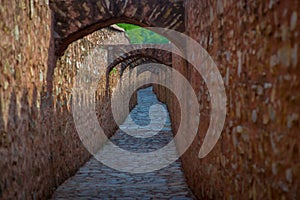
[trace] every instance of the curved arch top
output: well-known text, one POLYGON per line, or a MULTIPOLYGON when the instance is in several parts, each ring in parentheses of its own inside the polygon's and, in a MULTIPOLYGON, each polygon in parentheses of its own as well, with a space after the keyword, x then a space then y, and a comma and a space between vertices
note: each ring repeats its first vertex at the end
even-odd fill
POLYGON ((113 68, 120 64, 121 64, 120 75, 122 76, 124 70, 128 67, 133 68, 141 64, 146 63, 158 63, 170 66, 172 66, 172 55, 171 51, 166 51, 171 49, 173 44, 138 44, 136 45, 105 45, 105 47, 108 51, 108 61, 109 65, 107 66, 106 73, 106 88, 108 88, 109 82, 109 75, 113 68))
POLYGON ((103 28, 113 24, 122 22, 135 24, 144 27, 159 27, 171 29, 181 32, 185 31, 184 22, 184 0, 106 0, 84 0, 80 1, 76 0, 68 0, 62 1, 50 0, 50 6, 54 14, 54 29, 55 33, 54 36, 56 52, 57 55, 61 55, 70 43, 91 33, 101 28, 103 28))
POLYGON ((162 49, 171 49, 173 45, 169 44, 142 44, 140 45, 106 45, 105 47, 108 51, 108 61, 109 65, 107 68, 107 74, 109 74, 112 69, 117 65, 121 63, 126 63, 127 61, 131 62, 135 62, 140 59, 144 58, 156 61, 156 62, 170 66, 172 65, 172 52, 168 51, 162 49))

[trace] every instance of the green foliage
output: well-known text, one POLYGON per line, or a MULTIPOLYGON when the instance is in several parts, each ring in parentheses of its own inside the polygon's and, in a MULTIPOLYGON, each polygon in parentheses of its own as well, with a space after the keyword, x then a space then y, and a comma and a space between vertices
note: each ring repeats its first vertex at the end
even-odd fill
POLYGON ((136 25, 130 24, 121 23, 117 25, 123 28, 126 32, 132 44, 162 44, 169 43, 169 40, 162 36, 154 32, 144 28, 142 28, 136 25))
POLYGON ((111 76, 113 74, 114 76, 117 72, 117 69, 115 68, 113 68, 110 73, 111 76))

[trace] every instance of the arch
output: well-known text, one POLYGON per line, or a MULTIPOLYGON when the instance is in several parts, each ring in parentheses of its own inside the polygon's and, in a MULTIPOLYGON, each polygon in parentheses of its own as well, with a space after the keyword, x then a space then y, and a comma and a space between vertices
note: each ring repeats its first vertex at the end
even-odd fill
MULTIPOLYGON (((123 62, 122 64, 124 67, 121 67, 120 74, 120 76, 122 76, 125 70, 129 67, 131 69, 132 69, 142 64, 147 64, 156 63, 163 64, 163 63, 156 59, 146 58, 148 57, 144 57, 140 58, 136 59, 138 60, 134 60, 128 63, 126 61, 125 63, 123 62), (123 63, 124 63, 124 65, 123 64, 123 63)), ((151 70, 150 71, 156 74, 158 74, 158 72, 156 68, 157 67, 151 67, 151 70)), ((140 74, 140 70, 138 70, 138 74, 136 75, 140 74)))
POLYGON ((120 76, 122 77, 125 70, 129 67, 129 68, 133 68, 137 66, 138 65, 146 63, 151 63, 156 62, 158 63, 159 61, 157 60, 145 57, 141 57, 140 59, 139 57, 134 59, 129 59, 121 63, 120 76))
POLYGON ((172 66, 172 53, 162 49, 171 49, 173 45, 169 44, 142 44, 140 45, 106 45, 105 47, 108 51, 108 63, 110 63, 106 71, 106 88, 110 87, 109 86, 109 74, 117 65, 121 64, 120 75, 122 76, 124 70, 128 67, 133 68, 141 64, 145 63, 149 63, 151 62, 163 64, 170 66, 172 66), (161 48, 162 45, 165 48, 161 48))
POLYGON ((124 22, 125 23, 130 23, 138 25, 142 27, 159 27, 171 29, 181 32, 184 32, 185 28, 184 24, 184 0, 163 0, 165 1, 157 0, 85 0, 81 1, 73 0, 58 1, 54 0, 50 0, 50 8, 52 9, 54 16, 54 33, 55 51, 57 55, 61 56, 70 43, 91 33, 97 30, 108 26, 112 24, 124 22))
POLYGON ((151 59, 158 62, 159 63, 164 64, 170 66, 172 65, 172 52, 168 51, 162 49, 170 49, 171 51, 172 45, 170 44, 148 44, 134 45, 130 44, 132 45, 106 45, 105 47, 108 51, 108 61, 109 65, 107 69, 107 74, 109 74, 112 69, 119 64, 124 62, 126 63, 129 59, 129 61, 133 61, 140 58, 146 58, 151 59))
MULTIPOLYGON (((146 71, 153 73, 151 74, 155 74, 158 75, 159 73, 159 68, 165 71, 166 71, 166 68, 157 67, 153 67, 151 64, 151 63, 144 62, 143 65, 147 67, 142 68, 138 68, 137 71, 136 77, 137 76, 138 76, 144 73, 144 72, 148 72, 146 71), (148 63, 150 65, 147 65, 148 63), (144 65, 145 63, 146 65, 144 65)), ((138 66, 137 64, 135 67, 138 66)))

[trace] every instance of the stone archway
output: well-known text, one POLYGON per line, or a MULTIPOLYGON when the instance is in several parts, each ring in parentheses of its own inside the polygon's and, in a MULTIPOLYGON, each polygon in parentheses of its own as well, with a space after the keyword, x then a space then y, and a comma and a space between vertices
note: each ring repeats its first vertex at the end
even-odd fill
POLYGON ((105 47, 108 52, 108 62, 109 64, 106 71, 106 88, 110 87, 109 86, 109 75, 112 70, 119 65, 120 67, 120 75, 122 76, 123 72, 127 67, 133 68, 141 64, 148 63, 158 63, 170 66, 172 66, 172 55, 171 51, 166 51, 165 49, 169 49, 171 50, 172 46, 171 44, 148 44, 144 45, 142 44, 140 45, 108 45, 105 47))
POLYGON ((50 0, 50 6, 54 14, 54 35, 56 54, 61 55, 70 43, 101 28, 103 28, 109 25, 122 22, 135 24, 144 27, 159 27, 171 29, 181 32, 184 32, 185 28, 184 23, 184 1, 182 0, 133 0, 86 0, 82 1, 72 0, 60 1, 50 0))
POLYGON ((172 46, 171 44, 142 44, 140 45, 106 45, 105 47, 108 51, 108 61, 109 65, 107 69, 107 73, 108 73, 116 66, 121 63, 133 62, 141 58, 147 58, 156 62, 170 66, 172 65, 172 53, 163 49, 167 49, 171 50, 172 46))

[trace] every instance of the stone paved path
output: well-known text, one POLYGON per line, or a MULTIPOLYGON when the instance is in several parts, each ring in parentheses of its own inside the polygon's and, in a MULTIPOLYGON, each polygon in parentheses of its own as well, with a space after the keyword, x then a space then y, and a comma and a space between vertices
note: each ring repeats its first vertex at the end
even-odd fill
MULTIPOLYGON (((55 199, 120 199, 124 200, 139 199, 172 199, 174 200, 195 199, 185 182, 184 175, 182 171, 181 164, 179 160, 164 168, 153 172, 133 174, 133 173, 120 172, 104 165, 93 158, 80 168, 76 175, 70 178, 57 189, 52 198, 55 199)), ((138 91, 138 105, 131 111, 130 115, 120 127, 122 130, 119 129, 111 139, 112 142, 122 148, 134 152, 149 152, 161 148, 172 140, 172 134, 169 116, 166 110, 166 106, 158 101, 151 87, 144 89, 138 91), (129 135, 123 132, 129 130, 129 135), (152 106, 150 110, 150 116, 148 115, 150 106, 152 106), (162 106, 157 106, 158 103, 162 106)))

